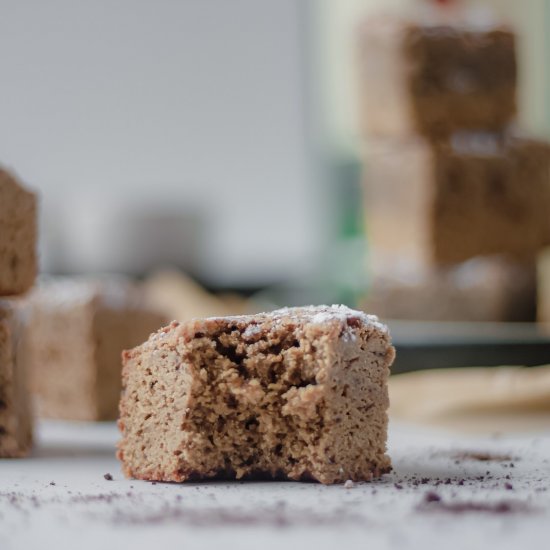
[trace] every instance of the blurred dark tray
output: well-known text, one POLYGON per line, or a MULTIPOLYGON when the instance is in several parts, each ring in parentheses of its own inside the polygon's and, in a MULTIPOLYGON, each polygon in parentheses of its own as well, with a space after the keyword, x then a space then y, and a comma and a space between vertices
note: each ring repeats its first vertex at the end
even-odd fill
POLYGON ((514 365, 533 366, 550 363, 550 330, 539 325, 526 323, 472 323, 397 321, 389 320, 389 324, 397 355, 392 372, 399 373, 423 369, 459 367, 514 365))

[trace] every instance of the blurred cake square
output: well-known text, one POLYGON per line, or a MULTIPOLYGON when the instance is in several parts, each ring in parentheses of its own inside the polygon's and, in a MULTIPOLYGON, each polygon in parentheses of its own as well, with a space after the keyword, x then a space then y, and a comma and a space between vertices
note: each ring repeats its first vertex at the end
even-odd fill
POLYGON ((0 296, 18 295, 28 290, 34 283, 37 272, 36 241, 37 237, 37 211, 36 198, 34 194, 24 189, 8 171, 0 168, 0 296))
POLYGON ((122 434, 118 455, 128 476, 146 480, 181 481, 209 478, 239 478, 252 477, 318 481, 326 484, 355 480, 369 480, 390 470, 390 461, 386 453, 388 395, 387 380, 394 353, 387 330, 375 317, 340 306, 287 308, 264 314, 212 318, 172 324, 151 336, 148 342, 124 354, 123 383, 119 424, 122 434))
POLYGON ((392 262, 415 266, 455 264, 479 256, 499 254, 515 261, 533 264, 538 252, 550 240, 550 146, 545 142, 517 137, 480 133, 454 134, 449 143, 435 146, 428 141, 419 137, 400 140, 373 140, 365 145, 365 201, 368 236, 372 262, 377 270, 381 264, 390 270, 392 262))
POLYGON ((361 307, 385 319, 396 319, 430 321, 497 322, 526 322, 535 320, 536 310, 536 277, 534 265, 511 262, 499 256, 475 257, 474 259, 450 266, 427 266, 423 269, 408 269, 404 266, 398 269, 395 265, 381 273, 373 275, 367 296, 361 307))
POLYGON ((402 136, 419 133, 432 138, 444 137, 458 130, 503 130, 516 114, 516 97, 517 77, 515 35, 508 28, 468 27, 423 24, 389 17, 370 17, 359 28, 360 43, 358 57, 363 128, 367 135, 402 136))
POLYGON ((31 379, 31 388, 35 397, 38 415, 42 417, 77 420, 111 420, 117 417, 121 386, 121 352, 138 344, 167 322, 165 317, 145 304, 137 287, 125 280, 112 279, 100 280, 61 279, 42 282, 28 298, 29 318, 26 341, 31 379))
POLYGON ((26 368, 22 343, 23 339, 23 325, 22 316, 16 304, 7 300, 0 300, 0 458, 14 458, 27 455, 30 450, 32 442, 32 419, 30 401, 30 396, 27 390, 26 368))

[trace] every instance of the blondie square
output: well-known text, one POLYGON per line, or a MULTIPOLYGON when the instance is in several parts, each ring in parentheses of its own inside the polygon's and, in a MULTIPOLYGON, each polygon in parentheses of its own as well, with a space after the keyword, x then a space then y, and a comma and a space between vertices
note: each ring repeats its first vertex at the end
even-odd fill
POLYGON ((123 350, 136 345, 167 322, 166 318, 143 303, 139 290, 127 281, 112 280, 98 281, 72 279, 57 279, 41 283, 28 299, 30 312, 26 344, 30 366, 31 386, 36 402, 38 415, 44 417, 77 420, 112 420, 117 418, 121 386, 121 355, 123 350))
POLYGON ((493 134, 454 134, 448 144, 436 146, 421 138, 398 140, 373 140, 366 145, 365 168, 365 200, 367 228, 373 266, 398 264, 419 267, 430 265, 451 265, 479 256, 500 254, 515 261, 533 264, 538 252, 550 239, 550 146, 543 141, 493 134))
POLYGON ((497 322, 533 322, 536 315, 536 277, 534 265, 511 262, 499 256, 475 257, 465 262, 442 267, 436 266, 427 267, 422 270, 415 269, 398 271, 395 267, 380 274, 373 274, 367 295, 361 307, 383 318, 432 321, 497 322))
POLYGON ((22 344, 23 330, 21 317, 16 306, 7 300, 0 300, 0 458, 15 458, 27 455, 32 445, 32 419, 30 403, 30 397, 27 391, 26 369, 22 344))
POLYGON ((36 198, 34 194, 24 189, 12 175, 0 167, 0 296, 18 295, 28 290, 33 284, 36 277, 37 269, 36 241, 37 237, 37 211, 36 198))
POLYGON ((315 480, 327 484, 353 480, 369 480, 391 470, 390 460, 386 454, 388 394, 387 379, 395 353, 387 330, 376 318, 343 306, 288 308, 256 315, 210 318, 182 323, 175 322, 151 336, 145 344, 124 353, 123 380, 119 426, 122 433, 118 454, 127 476, 145 480, 182 481, 209 478, 241 478, 254 477, 299 480, 315 480))
POLYGON ((478 130, 499 131, 506 127, 515 116, 517 79, 515 36, 508 28, 480 28, 426 25, 394 18, 368 18, 360 28, 360 43, 358 59, 363 127, 365 134, 392 137, 410 135, 417 132, 432 139, 445 137, 458 130, 478 130))

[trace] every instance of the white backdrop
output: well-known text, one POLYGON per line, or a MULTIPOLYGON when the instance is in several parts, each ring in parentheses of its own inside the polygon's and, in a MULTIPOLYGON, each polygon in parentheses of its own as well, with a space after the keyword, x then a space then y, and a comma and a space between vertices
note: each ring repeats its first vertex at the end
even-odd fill
POLYGON ((303 58, 304 27, 301 3, 294 0, 31 0, 0 0, 0 162, 14 168, 26 182, 41 191, 43 224, 42 255, 45 268, 82 263, 88 269, 109 247, 110 235, 115 241, 125 211, 147 206, 205 212, 207 222, 200 248, 200 270, 215 282, 227 284, 274 280, 304 271, 312 263, 318 243, 316 224, 321 218, 312 196, 306 133, 303 58))

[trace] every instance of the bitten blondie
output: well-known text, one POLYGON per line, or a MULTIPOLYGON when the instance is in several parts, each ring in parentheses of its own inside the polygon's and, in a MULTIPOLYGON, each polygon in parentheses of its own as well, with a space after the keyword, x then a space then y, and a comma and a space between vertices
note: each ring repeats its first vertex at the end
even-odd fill
POLYGON ((375 317, 341 306, 299 307, 254 315, 212 318, 172 324, 156 333, 145 344, 124 353, 119 427, 122 433, 118 454, 127 476, 145 480, 182 481, 208 478, 265 478, 318 481, 327 484, 353 480, 369 480, 391 470, 390 460, 386 453, 388 396, 387 379, 395 354, 387 329, 375 317))
POLYGON ((27 384, 25 368, 25 363, 22 345, 23 330, 21 317, 15 304, 7 300, 2 300, 0 304, 0 458, 13 458, 25 456, 30 450, 32 442, 32 419, 30 401, 30 397, 27 391, 27 384))
POLYGON ((27 335, 25 339, 28 355, 32 391, 34 395, 39 416, 52 418, 76 420, 112 420, 117 418, 121 386, 121 355, 123 350, 136 345, 167 322, 164 315, 148 307, 142 300, 139 290, 126 280, 86 280, 61 278, 42 282, 29 297, 29 317, 27 335))
POLYGON ((37 213, 36 196, 22 187, 12 175, 0 167, 0 296, 18 295, 28 290, 34 283, 37 272, 36 242, 37 238, 37 213))

